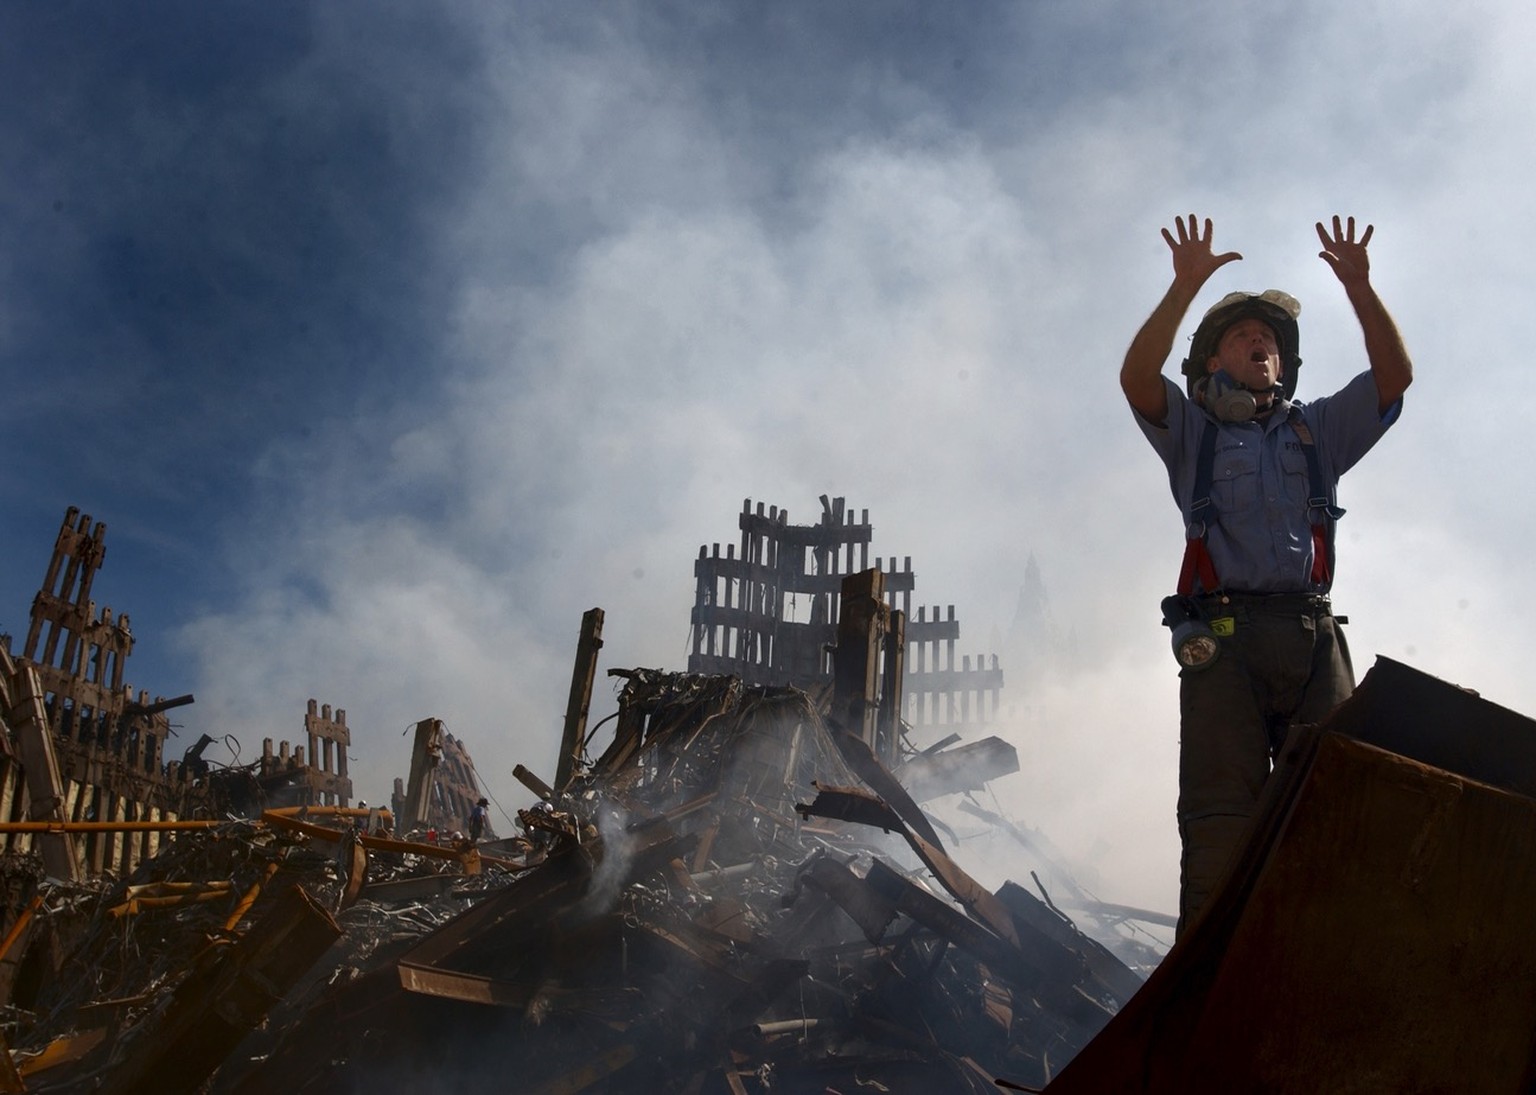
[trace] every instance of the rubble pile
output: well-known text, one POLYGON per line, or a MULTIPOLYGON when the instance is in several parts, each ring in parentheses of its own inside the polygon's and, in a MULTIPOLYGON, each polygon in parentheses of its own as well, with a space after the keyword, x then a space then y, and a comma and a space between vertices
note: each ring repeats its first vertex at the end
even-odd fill
POLYGON ((270 811, 260 819, 180 833, 121 883, 39 884, 40 916, 71 941, 29 1008, 10 1011, 9 1036, 27 1091, 129 1090, 245 1092, 446 1089, 449 1082, 502 1083, 514 1071, 519 1092, 851 1092, 873 1083, 890 1092, 995 1091, 994 1078, 1041 1085, 1134 993, 1140 977, 1039 900, 1013 883, 989 894, 951 860, 915 802, 862 741, 832 723, 806 691, 745 685, 736 678, 626 669, 612 743, 537 807, 521 812, 523 836, 480 849, 431 848, 353 829, 355 810, 270 811))
MULTIPOLYGON (((562 740, 547 780, 521 764, 512 773, 537 797, 504 840, 467 809, 485 806, 472 760, 439 718, 417 722, 409 779, 396 782, 389 809, 351 806, 346 711, 309 700, 302 743, 264 741, 259 762, 216 766, 204 754, 215 738, 205 733, 177 763, 163 759, 167 710, 193 700, 133 698, 120 673, 132 644, 126 621, 89 600, 105 527, 68 511, 20 658, 0 635, 0 1035, 0 1092, 209 1093, 447 1091, 472 1086, 535 1093, 974 1092, 1043 1085, 1130 999, 1157 955, 1122 937, 1113 954, 1042 896, 1011 882, 991 892, 954 861, 925 802, 962 795, 961 811, 1027 846, 1034 837, 968 796, 1019 766, 1015 749, 995 736, 957 745, 970 724, 969 688, 1001 684, 954 662, 954 619, 908 622, 891 597, 910 593, 910 570, 842 572, 869 532, 832 511, 814 530, 744 511, 743 578, 711 563, 700 570, 704 645, 771 660, 681 673, 627 668, 606 744, 586 727, 602 627, 600 608, 584 615, 562 740), (770 659, 781 625, 720 608, 767 604, 807 535, 819 562, 789 583, 819 603, 794 660, 815 669, 798 679, 770 659), (918 697, 946 696, 947 736, 918 749, 903 690, 910 677, 918 697), (909 640, 919 653, 914 673, 903 666, 909 640)), ((1065 896, 1108 939, 1128 911, 1097 904, 1068 880, 1065 896)))
POLYGON ((995 736, 961 744, 964 717, 930 745, 903 715, 908 677, 932 693, 943 683, 905 672, 906 615, 887 602, 882 572, 763 570, 771 548, 865 536, 836 511, 813 531, 744 510, 742 560, 700 557, 709 671, 608 670, 623 682, 606 743, 586 727, 602 627, 600 608, 584 616, 564 728, 550 781, 519 764, 512 774, 536 796, 514 836, 498 840, 476 813, 466 839, 456 829, 468 804, 483 805, 473 761, 438 718, 417 722, 409 780, 397 781, 390 809, 350 805, 345 711, 310 701, 303 745, 264 743, 260 762, 214 768, 205 734, 179 762, 162 763, 166 710, 192 700, 132 700, 117 679, 132 640, 125 621, 88 601, 102 530, 69 511, 21 658, 0 634, 0 1093, 285 1095, 484 1090, 550 1095, 805 1095, 1232 1090, 1533 1090, 1533 950, 1522 916, 1536 890, 1536 723, 1384 658, 1324 724, 1292 729, 1253 823, 1218 892, 1165 958, 1126 925, 1172 923, 1155 912, 1099 902, 1061 869, 1043 837, 976 796, 1019 765, 1015 748, 995 736), (778 631, 714 585, 727 570, 741 583, 788 575, 841 597, 799 636, 813 676, 775 681, 778 631), (1050 871, 1051 884, 983 886, 950 852, 974 823, 1050 871), (86 670, 103 664, 88 646, 118 659, 108 687, 86 670))
POLYGON ((864 789, 859 770, 884 771, 857 739, 825 722, 808 694, 792 688, 746 687, 736 678, 631 670, 624 686, 613 744, 541 809, 524 811, 523 869, 464 913, 387 960, 338 973, 268 1051, 227 1063, 216 1091, 356 1091, 502 1082, 514 1071, 520 1092, 851 1092, 874 1083, 891 1092, 994 1091, 994 1076, 1041 1084, 1105 1023, 1141 981, 1105 950, 1018 886, 991 896, 947 857, 930 829, 921 837, 897 814, 872 814, 880 828, 820 815, 827 794, 880 811, 886 801, 864 789))
MULTIPOLYGON (((28 1091, 115 1090, 136 1049, 165 1038, 166 1014, 173 1000, 195 998, 198 1010, 225 1008, 229 1003, 221 989, 199 991, 199 972, 218 967, 265 924, 297 909, 321 940, 310 955, 321 977, 338 968, 364 966, 381 949, 423 936, 448 922, 469 899, 504 881, 506 873, 489 865, 482 874, 463 874, 463 861, 474 854, 448 848, 353 856, 378 840, 362 836, 345 815, 329 840, 293 828, 313 824, 270 811, 257 821, 237 820, 178 836, 124 881, 58 882, 26 868, 38 856, 6 856, 3 869, 13 895, 33 912, 25 960, 8 980, 7 1037, 28 1091), (379 898, 405 883, 430 900, 379 898), (363 863, 367 884, 358 887, 354 861, 363 863)), ((153 1077, 155 1090, 196 1090, 223 1061, 221 1057, 199 1063, 178 1061, 153 1077)), ((259 1010, 243 1016, 227 1049, 266 1017, 289 1006, 281 991, 269 991, 259 1010)), ((288 984, 298 987, 308 963, 289 971, 288 984)))

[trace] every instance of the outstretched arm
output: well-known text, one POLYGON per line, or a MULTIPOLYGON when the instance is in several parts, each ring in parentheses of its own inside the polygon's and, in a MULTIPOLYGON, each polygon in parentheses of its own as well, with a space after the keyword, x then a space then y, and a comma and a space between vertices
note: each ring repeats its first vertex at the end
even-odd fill
POLYGON ((1361 325, 1369 363, 1378 392, 1380 409, 1383 414, 1400 399, 1412 381, 1412 364, 1395 323, 1369 281, 1369 261, 1367 246, 1373 233, 1373 225, 1367 225, 1358 242, 1355 238, 1355 222, 1353 217, 1347 218, 1347 226, 1341 225, 1340 216, 1332 217, 1332 237, 1320 221, 1315 228, 1324 248, 1320 255, 1329 265, 1341 283, 1361 325))
POLYGON ((1176 219, 1177 238, 1165 227, 1162 234, 1172 253, 1174 277, 1165 295, 1137 333, 1127 352, 1120 375, 1121 386, 1131 406, 1149 422, 1164 424, 1168 413, 1167 393, 1162 380, 1162 370, 1172 350, 1179 325, 1198 292, 1217 268, 1242 258, 1236 251, 1216 255, 1211 248, 1212 221, 1206 218, 1201 235, 1195 215, 1191 213, 1186 220, 1176 219))

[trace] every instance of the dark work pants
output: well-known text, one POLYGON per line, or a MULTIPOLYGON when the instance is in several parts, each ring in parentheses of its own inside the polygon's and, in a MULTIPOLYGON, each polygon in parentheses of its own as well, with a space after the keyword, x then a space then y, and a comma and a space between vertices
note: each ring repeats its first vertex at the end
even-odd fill
POLYGON ((1302 597, 1234 596, 1227 604, 1214 597, 1200 598, 1208 620, 1231 616, 1233 633, 1221 639, 1221 654, 1213 665, 1202 671, 1181 670, 1180 790, 1177 810, 1182 844, 1179 934, 1191 923, 1220 879, 1252 815, 1271 766, 1272 749, 1278 749, 1290 724, 1317 723, 1354 690, 1354 675, 1342 630, 1326 608, 1309 608, 1302 597))

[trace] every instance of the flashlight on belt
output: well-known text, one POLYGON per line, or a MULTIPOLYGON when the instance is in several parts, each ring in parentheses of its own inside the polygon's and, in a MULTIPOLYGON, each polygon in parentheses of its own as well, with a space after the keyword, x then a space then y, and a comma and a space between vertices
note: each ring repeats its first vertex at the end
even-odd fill
POLYGON ((1204 619, 1193 599, 1185 596, 1173 595, 1162 600, 1163 624, 1172 631, 1172 648, 1175 657, 1181 667, 1193 671, 1206 669, 1215 662, 1220 652, 1220 643, 1216 634, 1204 619))

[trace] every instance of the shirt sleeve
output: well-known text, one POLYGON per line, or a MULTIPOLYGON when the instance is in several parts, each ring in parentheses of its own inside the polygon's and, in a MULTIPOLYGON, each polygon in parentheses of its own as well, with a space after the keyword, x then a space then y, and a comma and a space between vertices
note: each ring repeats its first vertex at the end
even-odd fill
POLYGON ((1191 430, 1198 430, 1205 419, 1195 409, 1180 386, 1165 375, 1163 381, 1166 389, 1168 410, 1166 424, 1158 425, 1148 420, 1132 407, 1132 413, 1138 426, 1164 464, 1169 476, 1169 484, 1174 498, 1182 511, 1184 499, 1193 484, 1182 481, 1192 476, 1192 446, 1198 443, 1198 437, 1191 439, 1191 430))
POLYGON ((1371 373, 1367 371, 1356 376, 1334 395, 1307 404, 1305 408, 1318 433, 1320 444, 1332 465, 1333 476, 1341 476, 1363 457, 1399 418, 1403 403, 1401 397, 1383 413, 1380 409, 1380 397, 1371 373))

